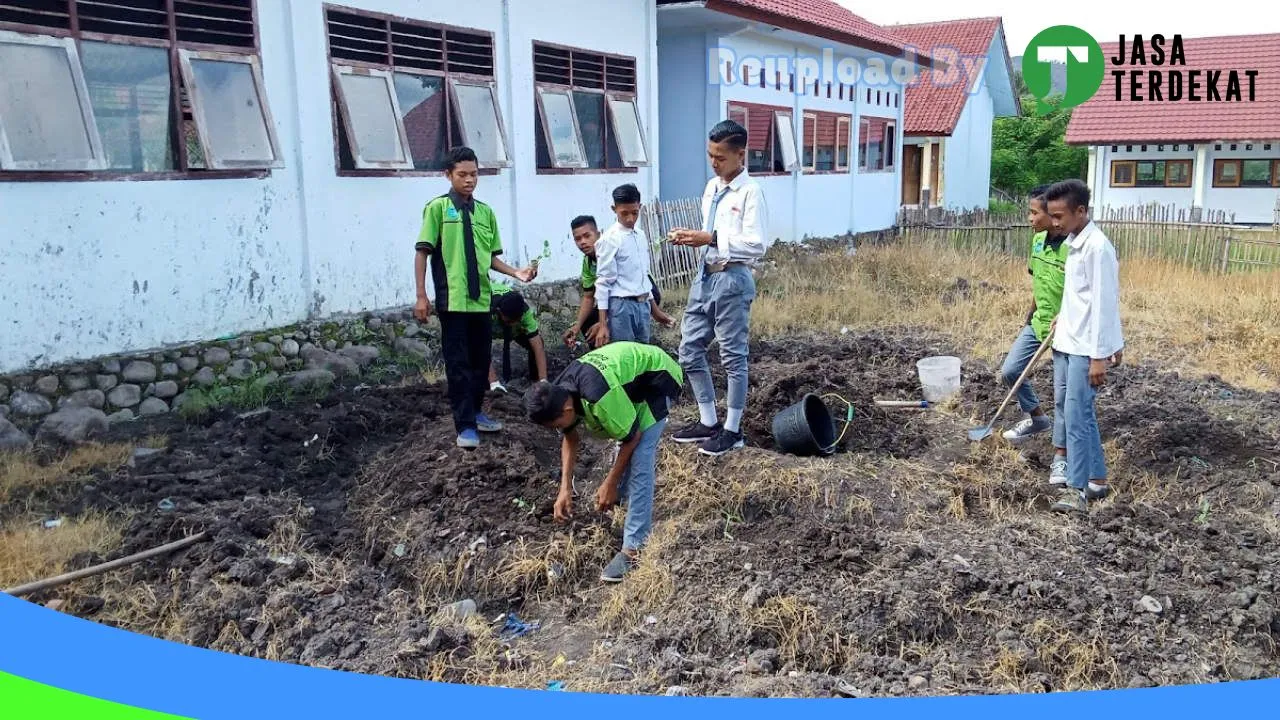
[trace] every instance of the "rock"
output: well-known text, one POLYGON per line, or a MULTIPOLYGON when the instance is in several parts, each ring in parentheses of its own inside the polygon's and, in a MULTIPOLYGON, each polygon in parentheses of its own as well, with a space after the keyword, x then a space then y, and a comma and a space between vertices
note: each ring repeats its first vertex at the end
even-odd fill
POLYGON ((1146 612, 1158 614, 1163 611, 1163 607, 1159 600, 1149 595, 1143 595, 1138 602, 1138 609, 1146 612))
POLYGON ((310 369, 288 374, 281 377, 280 381, 295 390, 300 390, 326 388, 334 383, 336 379, 335 375, 330 371, 321 369, 310 369))
POLYGON ((213 366, 226 365, 231 359, 231 354, 227 349, 215 347, 207 349, 204 355, 204 361, 206 365, 213 366))
POLYGON ((157 376, 156 366, 150 362, 134 361, 128 364, 124 369, 122 373, 122 379, 128 383, 143 384, 154 382, 157 376))
POLYGON ((0 417, 0 452, 23 452, 30 449, 32 445, 30 437, 24 432, 15 426, 4 417, 0 417))
POLYGON ((106 416, 110 424, 114 424, 131 421, 135 419, 135 415, 131 409, 123 409, 106 416))
POLYGON ((1019 634, 1015 631, 1011 629, 1001 629, 996 635, 996 640, 1000 642, 1012 642, 1019 639, 1019 634))
POLYGON ((404 338, 400 338, 395 341, 394 348, 396 352, 425 359, 431 355, 431 351, 429 347, 425 342, 404 338))
POLYGON ((1246 588, 1230 594, 1227 599, 1228 604, 1234 607, 1242 609, 1247 609, 1252 605, 1258 594, 1253 588, 1246 588))
POLYGON ((156 397, 152 397, 143 401, 139 407, 139 415, 143 417, 153 416, 167 414, 169 411, 169 405, 163 400, 156 397))
POLYGON ((7 400, 10 391, 8 386, 4 383, 0 383, 0 402, 7 400))
POLYGON ((326 340, 323 345, 326 350, 331 352, 336 350, 338 346, 336 340, 326 340))
POLYGON ((195 371, 199 366, 199 359, 195 357, 185 357, 185 356, 178 359, 177 364, 181 372, 188 373, 195 371))
POLYGON ((756 585, 752 587, 745 592, 742 597, 742 602, 745 606, 750 608, 759 607, 763 601, 764 587, 756 585))
POLYGON ((361 369, 355 360, 336 353, 325 351, 314 348, 308 352, 307 365, 308 369, 320 369, 329 371, 338 377, 357 376, 361 369))
POLYGON ((188 401, 188 397, 186 393, 182 393, 171 400, 171 407, 173 411, 177 411, 188 401))
POLYGON ((101 409, 105 406, 106 396, 103 391, 96 389, 89 389, 87 390, 80 390, 62 398, 58 404, 59 409, 70 407, 88 407, 96 409, 101 409))
POLYGON ((292 338, 299 342, 304 342, 307 338, 307 333, 301 330, 300 330, 293 333, 292 338))
POLYGON ((169 380, 156 383, 154 389, 154 395, 159 398, 164 399, 168 399, 176 396, 179 392, 179 387, 176 381, 169 380))
POLYGON ((687 696, 688 692, 686 688, 682 686, 672 686, 665 689, 664 695, 670 697, 687 696))
POLYGON ((105 413, 98 409, 83 407, 68 407, 49 415, 42 423, 38 432, 38 437, 41 441, 74 444, 86 441, 106 432, 109 422, 105 413))
POLYGON ((46 415, 53 411, 53 407, 49 400, 40 395, 24 391, 19 391, 12 394, 9 402, 12 413, 19 417, 38 417, 46 415))
POLYGON ((204 366, 192 377, 192 381, 197 385, 203 387, 208 387, 217 384, 217 377, 213 369, 208 366, 204 366))
POLYGON ((242 358, 234 361, 229 364, 225 370, 227 377, 236 380, 245 380, 253 376, 255 369, 253 362, 247 359, 242 358))
POLYGON ((137 463, 165 452, 163 449, 139 447, 133 450, 129 463, 129 467, 136 467, 137 463))
POLYGON ((274 370, 281 370, 287 367, 288 361, 283 357, 278 355, 269 358, 266 364, 274 370))
POLYGON ((166 362, 161 365, 160 373, 162 377, 170 378, 179 376, 181 372, 178 365, 173 362, 166 362))
POLYGON ((121 372, 121 366, 119 360, 114 358, 103 361, 100 366, 103 373, 112 374, 117 374, 121 372))
POLYGON ((301 346, 300 351, 300 355, 316 347, 313 343, 309 342, 304 342, 301 346))
POLYGON ((44 395, 52 395, 56 393, 59 387, 59 380, 57 376, 53 375, 49 375, 39 378, 35 383, 35 390, 44 395))
POLYGON ((909 680, 908 687, 913 690, 920 690, 929 687, 929 679, 921 675, 913 675, 909 680))
POLYGON ((63 379, 63 386, 68 390, 74 392, 84 390, 90 388, 92 384, 89 378, 83 375, 69 375, 63 379))
POLYGON ((293 339, 285 339, 280 345, 280 352, 286 357, 293 357, 298 355, 301 350, 297 341, 293 339))
POLYGON ((255 344, 253 347, 254 352, 259 355, 270 355, 276 353, 276 346, 269 342, 262 341, 255 344))
POLYGON ((607 682, 626 682, 635 679, 635 673, 629 668, 624 665, 613 663, 604 669, 601 678, 607 682))
POLYGON ((380 352, 378 348, 370 346, 360 346, 358 345, 345 348, 339 351, 339 354, 355 361, 361 368, 366 367, 375 361, 380 357, 380 352))
POLYGON ((746 664, 746 672, 753 674, 772 674, 777 669, 779 654, 776 649, 769 648, 756 651, 750 655, 746 664))
POLYGON ((279 335, 272 335, 266 340, 274 346, 279 346, 284 340, 283 336, 279 335))
POLYGON ((95 378, 95 384, 98 389, 105 392, 115 387, 119 384, 118 378, 114 375, 98 374, 95 378))
POLYGON ((131 408, 139 404, 142 398, 142 389, 136 385, 132 384, 122 384, 112 389, 107 395, 107 399, 111 405, 117 408, 131 408))
POLYGON ((440 608, 439 613, 443 618, 458 621, 463 620, 476 614, 477 610, 477 606, 475 601, 471 599, 467 599, 444 606, 440 608))
POLYGON ((375 317, 369 319, 367 323, 367 327, 371 330, 376 331, 382 328, 383 324, 383 319, 375 317))
POLYGON ((235 357, 241 359, 250 359, 254 357, 255 353, 253 349, 248 347, 237 350, 234 354, 235 357))

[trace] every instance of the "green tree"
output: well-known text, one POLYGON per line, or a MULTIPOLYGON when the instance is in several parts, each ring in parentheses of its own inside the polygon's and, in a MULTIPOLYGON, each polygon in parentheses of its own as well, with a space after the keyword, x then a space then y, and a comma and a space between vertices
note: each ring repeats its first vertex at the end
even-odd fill
MULTIPOLYGON (((993 129, 992 186, 1000 190, 1020 196, 1039 185, 1072 178, 1084 179, 1087 163, 1087 149, 1082 146, 1069 146, 1064 141, 1066 128, 1071 116, 1071 109, 1056 110, 1044 116, 1036 116, 1037 99, 1025 92, 1022 97, 1022 115, 1018 117, 996 118, 993 129)), ((1026 89, 1019 75, 1015 84, 1021 89, 1026 89)))

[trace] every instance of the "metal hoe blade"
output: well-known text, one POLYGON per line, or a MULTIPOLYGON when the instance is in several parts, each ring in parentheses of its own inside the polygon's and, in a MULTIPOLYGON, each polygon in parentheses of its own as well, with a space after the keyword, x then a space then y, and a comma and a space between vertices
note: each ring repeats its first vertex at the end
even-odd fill
POLYGON ((989 437, 992 433, 992 426, 988 425, 988 426, 970 429, 968 432, 968 439, 973 442, 979 442, 989 437))

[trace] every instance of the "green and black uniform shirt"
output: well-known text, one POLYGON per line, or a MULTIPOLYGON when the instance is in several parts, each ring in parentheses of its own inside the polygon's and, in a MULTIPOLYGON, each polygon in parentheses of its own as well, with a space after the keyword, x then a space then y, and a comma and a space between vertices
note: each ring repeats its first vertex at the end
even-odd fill
POLYGON ((506 339, 509 332, 510 339, 521 340, 527 340, 539 334, 540 325, 533 307, 529 306, 513 327, 502 323, 498 309, 499 299, 512 291, 512 287, 500 282, 491 282, 491 309, 493 336, 496 339, 506 339))
POLYGON ((581 288, 583 292, 594 291, 597 275, 597 262, 596 257, 584 254, 580 277, 581 288))
POLYGON ((681 367, 668 353, 653 345, 619 341, 592 351, 573 361, 555 382, 570 392, 579 421, 592 434, 627 443, 638 433, 642 433, 667 417, 669 402, 679 398, 684 378, 681 367))
POLYGON ((1033 293, 1036 309, 1028 320, 1038 340, 1043 341, 1047 335, 1050 326, 1060 311, 1065 283, 1065 266, 1068 250, 1065 236, 1050 238, 1046 232, 1040 232, 1033 235, 1029 257, 1028 270, 1032 277, 1033 293))
POLYGON ((496 218, 490 206, 473 198, 466 200, 452 191, 429 202, 423 212, 423 223, 415 248, 430 252, 430 266, 435 292, 436 307, 442 312, 491 312, 491 291, 489 272, 493 257, 503 252, 496 218))

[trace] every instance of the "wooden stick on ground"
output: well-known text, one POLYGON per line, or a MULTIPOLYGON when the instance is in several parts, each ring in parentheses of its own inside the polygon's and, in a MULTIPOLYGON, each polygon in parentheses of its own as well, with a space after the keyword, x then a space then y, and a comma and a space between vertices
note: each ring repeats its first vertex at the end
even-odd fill
POLYGON ((208 532, 203 532, 165 545, 90 567, 4 590, 0 592, 18 597, 59 586, 76 580, 86 578, 157 556, 169 553, 209 539, 208 532))

